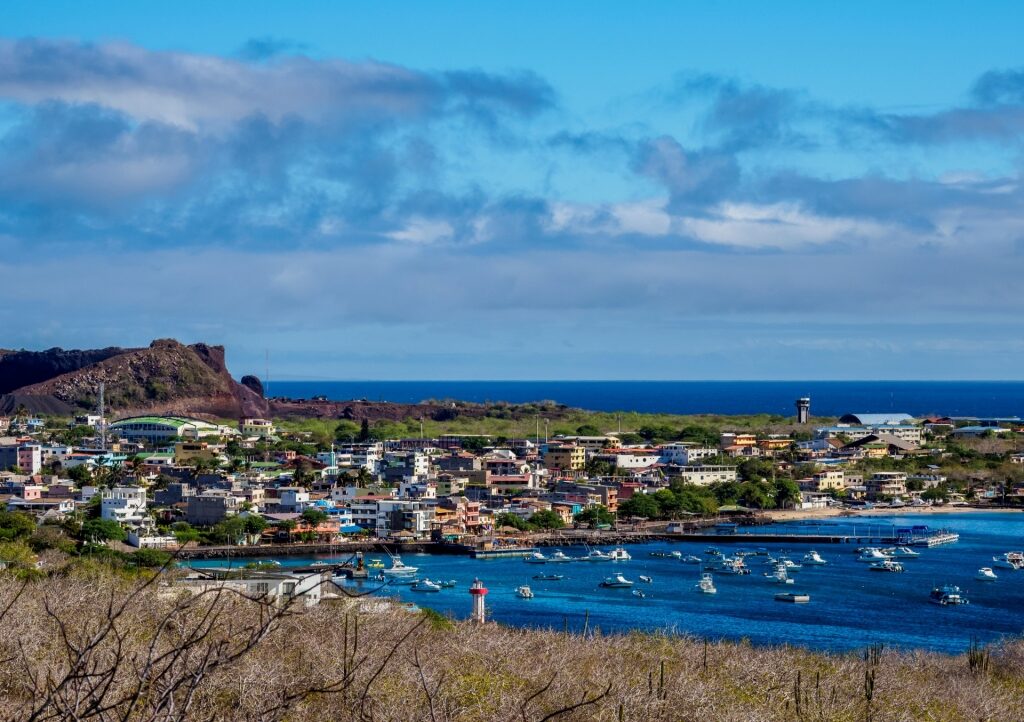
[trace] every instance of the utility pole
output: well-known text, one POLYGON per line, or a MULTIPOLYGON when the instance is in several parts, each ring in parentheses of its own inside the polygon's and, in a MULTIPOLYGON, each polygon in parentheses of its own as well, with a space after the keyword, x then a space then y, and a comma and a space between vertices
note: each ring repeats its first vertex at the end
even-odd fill
POLYGON ((104 395, 105 393, 105 383, 100 381, 99 388, 99 402, 98 407, 99 421, 101 440, 101 450, 106 452, 106 432, 105 409, 104 395))

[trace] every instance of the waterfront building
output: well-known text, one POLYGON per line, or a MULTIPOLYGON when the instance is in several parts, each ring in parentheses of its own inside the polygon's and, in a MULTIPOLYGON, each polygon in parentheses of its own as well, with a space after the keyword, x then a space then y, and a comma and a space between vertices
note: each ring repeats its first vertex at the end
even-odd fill
POLYGON ((196 526, 211 526, 218 523, 228 517, 237 514, 240 509, 242 499, 226 491, 212 490, 196 495, 194 494, 187 496, 186 519, 189 524, 196 526))

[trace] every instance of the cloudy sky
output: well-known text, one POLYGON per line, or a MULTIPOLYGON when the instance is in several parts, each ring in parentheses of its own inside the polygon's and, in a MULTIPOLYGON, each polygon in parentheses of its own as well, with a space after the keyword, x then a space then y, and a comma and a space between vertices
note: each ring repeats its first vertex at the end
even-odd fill
POLYGON ((1024 14, 1016 2, 766 3, 456 2, 273 2, 63 3, 11 1, 0 12, 0 347, 139 345, 158 336, 225 344, 235 375, 262 370, 267 350, 275 378, 662 379, 1022 378, 1024 345, 1024 14))

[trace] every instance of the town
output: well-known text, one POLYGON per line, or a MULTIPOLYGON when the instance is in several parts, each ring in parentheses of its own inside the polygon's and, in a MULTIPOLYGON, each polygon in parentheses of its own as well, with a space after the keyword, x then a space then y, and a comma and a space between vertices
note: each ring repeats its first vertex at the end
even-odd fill
POLYGON ((1018 451, 1023 422, 1016 418, 915 418, 903 413, 853 413, 817 424, 810 416, 810 398, 798 399, 786 434, 689 423, 678 428, 646 426, 622 433, 582 425, 571 432, 511 439, 481 434, 445 433, 433 438, 388 436, 389 425, 338 421, 333 438, 278 427, 269 419, 241 418, 236 423, 172 416, 46 418, 21 412, 0 419, 0 497, 6 509, 0 528, 0 563, 31 570, 47 547, 159 565, 171 552, 181 556, 250 556, 407 544, 457 545, 460 550, 527 549, 550 535, 566 543, 568 530, 638 536, 699 528, 727 517, 747 524, 774 510, 807 511, 929 507, 945 505, 1013 506, 1024 502, 1024 453, 1018 451))

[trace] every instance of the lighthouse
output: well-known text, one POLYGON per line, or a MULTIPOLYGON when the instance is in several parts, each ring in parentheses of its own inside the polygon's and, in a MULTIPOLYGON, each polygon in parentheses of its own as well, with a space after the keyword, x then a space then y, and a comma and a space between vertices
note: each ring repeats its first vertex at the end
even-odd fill
POLYGON ((796 400, 795 404, 797 412, 797 423, 802 425, 808 423, 810 408, 810 397, 803 397, 796 400))
POLYGON ((488 591, 479 579, 474 579, 469 591, 473 598, 472 620, 481 623, 485 622, 486 617, 485 606, 485 597, 488 591))

